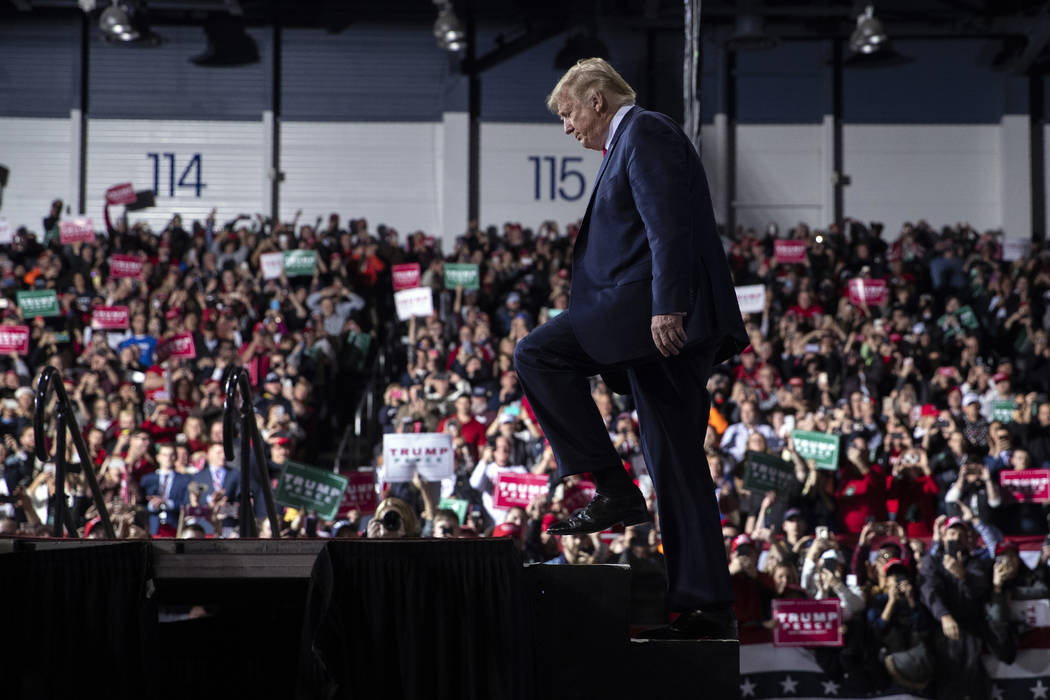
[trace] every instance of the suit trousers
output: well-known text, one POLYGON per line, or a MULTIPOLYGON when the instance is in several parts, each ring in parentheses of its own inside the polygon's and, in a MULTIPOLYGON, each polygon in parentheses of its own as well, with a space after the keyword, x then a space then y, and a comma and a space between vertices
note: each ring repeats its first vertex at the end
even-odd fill
POLYGON ((707 428, 710 400, 706 385, 718 342, 689 345, 679 355, 613 367, 599 365, 582 349, 572 329, 568 311, 535 329, 519 342, 515 352, 515 365, 524 391, 557 460, 560 476, 623 467, 591 395, 589 377, 603 372, 626 371, 637 410, 643 454, 655 489, 668 583, 670 609, 684 611, 730 603, 733 597, 715 491, 703 446, 707 428))

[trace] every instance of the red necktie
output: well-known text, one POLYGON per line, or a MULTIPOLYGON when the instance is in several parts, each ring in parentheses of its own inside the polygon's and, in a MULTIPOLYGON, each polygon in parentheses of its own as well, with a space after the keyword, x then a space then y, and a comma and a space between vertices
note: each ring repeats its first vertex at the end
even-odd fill
POLYGON ((603 146, 603 160, 607 152, 607 148, 604 148, 603 146))

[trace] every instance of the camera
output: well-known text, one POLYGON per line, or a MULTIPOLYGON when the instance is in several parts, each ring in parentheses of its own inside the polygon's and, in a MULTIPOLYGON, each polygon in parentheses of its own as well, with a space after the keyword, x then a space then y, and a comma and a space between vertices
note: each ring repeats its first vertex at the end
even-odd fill
POLYGON ((400 530, 402 526, 402 519, 400 513, 395 510, 389 510, 382 516, 381 523, 385 529, 392 532, 400 530))

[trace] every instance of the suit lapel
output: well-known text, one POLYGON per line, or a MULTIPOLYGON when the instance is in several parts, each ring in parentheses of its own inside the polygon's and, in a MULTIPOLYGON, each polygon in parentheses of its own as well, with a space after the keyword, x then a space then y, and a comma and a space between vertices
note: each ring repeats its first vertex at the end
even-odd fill
POLYGON ((624 116, 617 128, 612 141, 595 179, 582 222, 577 241, 577 248, 580 243, 579 238, 583 237, 587 230, 596 193, 602 178, 611 160, 615 157, 613 154, 619 141, 625 132, 627 126, 641 108, 634 106, 624 116))

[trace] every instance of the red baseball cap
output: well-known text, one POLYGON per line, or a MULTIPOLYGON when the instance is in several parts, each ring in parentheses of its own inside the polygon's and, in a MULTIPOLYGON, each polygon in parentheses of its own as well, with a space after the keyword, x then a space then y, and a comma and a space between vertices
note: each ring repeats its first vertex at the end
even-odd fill
POLYGON ((998 372, 993 375, 993 382, 998 383, 1004 381, 1009 381, 1010 378, 1008 374, 1004 372, 998 372))
POLYGON ((495 527, 491 536, 494 538, 508 537, 515 538, 519 537, 521 530, 519 526, 513 523, 504 523, 495 527))
POLYGON ((924 404, 921 409, 921 415, 925 417, 928 416, 936 416, 940 413, 937 408, 934 404, 924 404))
POLYGON ((730 552, 735 553, 740 546, 750 546, 754 549, 754 541, 746 534, 740 534, 735 537, 732 542, 730 552))

